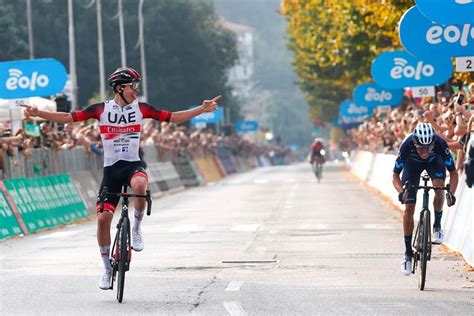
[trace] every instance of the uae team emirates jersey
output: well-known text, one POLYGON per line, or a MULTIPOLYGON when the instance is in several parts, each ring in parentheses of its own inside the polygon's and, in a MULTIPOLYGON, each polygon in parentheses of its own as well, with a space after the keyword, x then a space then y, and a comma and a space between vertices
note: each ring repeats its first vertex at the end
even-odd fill
POLYGON ((156 109, 146 103, 139 102, 136 100, 132 103, 121 108, 113 99, 105 102, 91 105, 84 110, 71 112, 72 117, 74 122, 95 118, 99 121, 100 130, 104 151, 104 167, 110 166, 120 160, 131 161, 139 161, 139 146, 142 123, 143 119, 150 118, 160 121, 170 122, 171 112, 156 109))

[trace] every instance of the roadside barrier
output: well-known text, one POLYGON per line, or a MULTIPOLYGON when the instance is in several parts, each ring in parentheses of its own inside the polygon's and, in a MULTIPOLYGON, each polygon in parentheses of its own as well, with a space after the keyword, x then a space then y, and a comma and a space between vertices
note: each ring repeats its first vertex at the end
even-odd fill
MULTIPOLYGON (((463 174, 460 178, 456 192, 456 205, 450 208, 445 204, 443 210, 442 226, 445 233, 445 240, 444 244, 456 251, 459 251, 470 265, 474 267, 474 188, 469 189, 464 181, 465 175, 463 174)), ((396 156, 388 154, 375 154, 365 151, 358 151, 352 153, 349 163, 349 167, 352 173, 391 200, 396 205, 403 206, 399 203, 397 193, 392 184, 393 168, 396 156)), ((417 202, 415 219, 418 219, 420 208, 417 202)), ((420 189, 417 197, 417 201, 422 201, 422 193, 420 189)), ((430 194, 430 205, 432 205, 432 200, 435 194, 430 194)))
POLYGON ((236 166, 235 166, 232 153, 229 149, 225 148, 219 148, 218 151, 217 155, 219 158, 220 162, 221 162, 226 174, 232 174, 237 172, 236 166))
POLYGON ((222 177, 221 173, 213 160, 214 159, 210 156, 206 157, 193 159, 199 170, 203 178, 206 182, 212 182, 220 180, 222 177))
POLYGON ((160 192, 169 191, 174 191, 184 189, 184 186, 181 182, 181 180, 174 166, 171 162, 154 162, 148 164, 147 171, 149 175, 149 183, 157 183, 160 192))
POLYGON ((2 182, 0 182, 1 191, 0 196, 0 240, 9 237, 17 235, 24 233, 24 234, 28 233, 28 232, 18 212, 9 195, 7 190, 2 182))
POLYGON ((74 172, 70 174, 72 182, 75 186, 83 202, 86 206, 90 214, 96 214, 96 205, 97 197, 100 185, 96 179, 90 171, 80 171, 78 172, 74 172))
POLYGON ((199 172, 193 164, 188 155, 184 154, 180 154, 177 158, 172 161, 175 168, 183 185, 187 188, 189 187, 198 186, 204 182, 200 176, 199 177, 199 172))
POLYGON ((12 201, 18 210, 18 212, 28 231, 31 232, 64 224, 88 216, 87 210, 76 188, 67 174, 38 178, 20 178, 3 180, 3 183, 12 201))

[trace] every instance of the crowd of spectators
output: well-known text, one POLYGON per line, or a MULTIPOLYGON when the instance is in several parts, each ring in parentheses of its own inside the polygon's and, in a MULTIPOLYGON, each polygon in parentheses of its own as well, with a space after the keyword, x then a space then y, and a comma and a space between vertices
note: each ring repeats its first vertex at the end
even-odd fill
MULTIPOLYGON (((291 155, 291 151, 286 147, 275 144, 256 144, 234 133, 228 136, 216 134, 213 129, 191 129, 186 126, 148 120, 143 125, 141 137, 141 146, 156 146, 158 161, 169 161, 185 153, 194 158, 217 154, 218 149, 230 150, 232 154, 246 158, 252 155, 266 156, 270 159, 287 155, 291 155)), ((23 129, 19 129, 13 134, 0 122, 0 169, 5 170, 7 158, 11 161, 16 168, 21 166, 19 155, 24 159, 30 158, 34 149, 40 149, 48 151, 66 150, 79 147, 84 150, 85 155, 100 155, 102 151, 102 145, 99 128, 96 121, 88 124, 84 122, 76 123, 59 124, 47 122, 42 122, 39 126, 39 136, 32 136, 23 129)))
POLYGON ((461 88, 457 93, 450 95, 444 92, 438 92, 435 99, 426 99, 418 103, 414 102, 404 107, 397 107, 383 113, 376 113, 360 125, 349 132, 352 139, 355 144, 356 148, 375 152, 396 153, 401 143, 408 134, 412 133, 418 122, 426 122, 431 123, 437 134, 446 140, 453 155, 457 158, 456 162, 458 170, 462 170, 464 158, 466 150, 466 144, 469 142, 470 132, 474 130, 474 83, 471 83, 468 87, 467 91, 461 88), (458 94, 465 95, 462 104, 457 104, 458 94))

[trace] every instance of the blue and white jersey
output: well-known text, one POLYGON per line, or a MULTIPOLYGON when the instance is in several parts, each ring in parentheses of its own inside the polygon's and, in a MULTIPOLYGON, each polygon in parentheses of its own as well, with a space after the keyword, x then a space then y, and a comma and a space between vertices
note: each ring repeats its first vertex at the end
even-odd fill
POLYGON ((423 164, 432 162, 436 161, 437 157, 441 157, 444 162, 445 167, 450 171, 455 170, 455 166, 454 161, 449 150, 448 144, 444 139, 437 135, 434 135, 434 147, 428 158, 422 159, 418 154, 416 148, 412 139, 412 133, 405 138, 400 147, 398 155, 396 159, 395 164, 393 171, 394 173, 398 174, 404 169, 407 164, 417 164, 421 163, 423 164))

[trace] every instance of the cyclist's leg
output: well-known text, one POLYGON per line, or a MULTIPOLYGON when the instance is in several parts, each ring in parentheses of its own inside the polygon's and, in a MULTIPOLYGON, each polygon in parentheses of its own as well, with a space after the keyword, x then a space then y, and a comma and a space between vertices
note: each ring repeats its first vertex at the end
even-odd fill
MULTIPOLYGON (((443 243, 443 233, 441 229, 441 222, 443 210, 444 198, 444 191, 436 190, 435 195, 433 202, 434 214, 434 219, 433 228, 435 232, 435 237, 433 241, 435 243, 443 243)), ((437 187, 443 187, 445 183, 446 169, 443 161, 439 156, 437 159, 428 165, 426 169, 432 180, 433 185, 437 187)))
POLYGON ((116 176, 120 174, 117 168, 117 164, 112 165, 114 166, 105 167, 102 182, 99 191, 96 207, 98 214, 98 222, 97 237, 99 246, 103 246, 110 245, 111 241, 110 232, 110 228, 114 212, 120 198, 116 196, 106 195, 104 202, 104 211, 100 213, 101 209, 101 203, 99 199, 101 193, 106 186, 109 193, 110 192, 120 192, 121 188, 120 179, 116 176))
MULTIPOLYGON (((141 232, 141 224, 143 219, 145 206, 145 199, 141 198, 136 198, 134 201, 134 218, 132 230, 132 246, 136 251, 140 251, 144 249, 143 238, 141 232)), ((133 169, 131 173, 129 182, 132 189, 135 194, 140 194, 144 195, 146 192, 148 181, 147 174, 145 170, 141 164, 137 164, 133 169)))
MULTIPOLYGON (((110 229, 114 211, 118 202, 119 198, 112 196, 106 196, 104 203, 104 211, 100 213, 101 204, 98 197, 96 208, 98 215, 97 238, 101 256, 105 271, 99 282, 99 287, 104 290, 108 289, 110 287, 112 275, 112 269, 109 258, 111 240, 110 233, 110 229)), ((107 167, 104 170, 104 175, 98 195, 99 197, 104 187, 107 187, 109 192, 116 192, 122 188, 116 184, 120 182, 114 177, 113 168, 107 167)))
MULTIPOLYGON (((414 214, 416 203, 416 196, 417 192, 416 188, 409 189, 405 203, 405 211, 403 217, 404 239, 406 249, 405 254, 411 256, 413 252, 411 246, 412 242, 412 238, 414 227, 414 214)), ((409 182, 410 184, 415 186, 419 184, 420 176, 422 169, 417 163, 407 163, 403 171, 402 176, 402 183, 409 182)))

